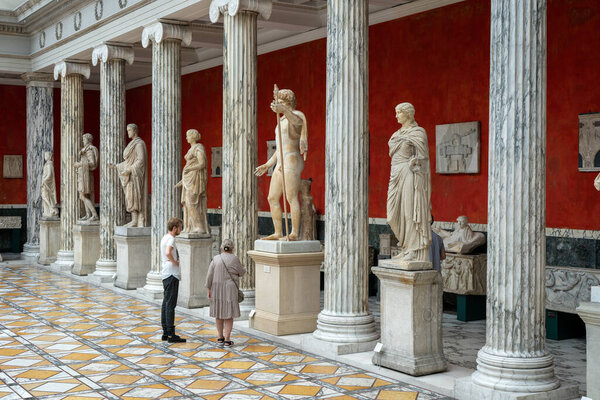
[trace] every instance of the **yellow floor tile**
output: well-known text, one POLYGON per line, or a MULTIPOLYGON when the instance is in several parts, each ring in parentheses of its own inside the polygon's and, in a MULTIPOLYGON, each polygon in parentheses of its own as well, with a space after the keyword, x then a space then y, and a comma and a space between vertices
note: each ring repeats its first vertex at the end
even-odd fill
POLYGON ((214 390, 220 390, 225 387, 231 382, 227 380, 213 380, 205 379, 207 380, 199 379, 187 386, 187 388, 197 389, 214 390))
POLYGON ((108 383, 129 384, 131 384, 143 378, 143 376, 137 375, 111 375, 103 379, 99 382, 108 383))
POLYGON ((298 395, 311 396, 315 396, 320 390, 322 386, 293 385, 285 385, 279 392, 279 394, 298 395))
POLYGON ((332 374, 336 372, 338 368, 337 366, 312 365, 307 365, 300 371, 304 373, 326 374, 332 374))
POLYGON ((226 361, 222 363, 216 368, 221 369, 238 369, 245 370, 250 368, 255 364, 254 362, 240 361, 226 361))
POLYGON ((20 374, 16 375, 16 378, 21 378, 41 380, 49 378, 56 375, 60 373, 60 371, 44 370, 38 370, 32 369, 24 372, 20 374))
POLYGON ((418 400, 418 392, 408 392, 398 391, 386 390, 382 390, 375 399, 380 400, 418 400))

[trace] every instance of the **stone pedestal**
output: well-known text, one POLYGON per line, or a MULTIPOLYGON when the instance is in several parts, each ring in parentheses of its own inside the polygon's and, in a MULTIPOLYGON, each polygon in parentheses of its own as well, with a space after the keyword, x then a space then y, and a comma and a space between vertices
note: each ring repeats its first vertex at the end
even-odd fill
POLYGON ((39 237, 40 243, 40 251, 38 263, 44 265, 48 265, 56 261, 56 257, 60 246, 60 218, 43 218, 39 221, 40 229, 39 237))
POLYGON ((181 233, 176 239, 176 244, 179 256, 181 275, 177 305, 186 308, 197 308, 209 305, 209 300, 207 296, 207 290, 205 286, 206 277, 210 263, 212 259, 211 254, 212 238, 210 234, 181 233))
POLYGON ((440 273, 432 269, 419 271, 398 269, 398 262, 394 260, 379 260, 379 267, 372 267, 373 272, 381 281, 381 341, 384 347, 380 353, 374 353, 372 363, 415 376, 430 374, 446 370, 446 363, 443 352, 442 331, 442 285, 440 273))
POLYGON ((317 320, 320 309, 320 266, 323 260, 323 254, 320 241, 302 241, 292 242, 256 240, 255 245, 255 250, 247 252, 254 261, 256 266, 255 273, 255 315, 250 321, 250 327, 275 335, 284 335, 313 332, 316 328, 317 320))
POLYGON ((600 371, 600 302, 583 303, 577 308, 577 312, 586 324, 586 335, 587 341, 586 345, 587 363, 586 369, 587 373, 586 377, 587 395, 590 399, 600 399, 600 381, 598 378, 598 371, 600 371))
POLYGON ((95 267, 100 251, 100 235, 99 237, 100 227, 98 224, 78 224, 73 225, 74 259, 74 263, 71 272, 76 275, 87 275, 95 271, 95 267))
POLYGON ((130 227, 116 226, 114 232, 114 238, 116 250, 116 279, 113 286, 125 289, 134 289, 143 287, 146 281, 146 277, 151 265, 151 227, 130 227))

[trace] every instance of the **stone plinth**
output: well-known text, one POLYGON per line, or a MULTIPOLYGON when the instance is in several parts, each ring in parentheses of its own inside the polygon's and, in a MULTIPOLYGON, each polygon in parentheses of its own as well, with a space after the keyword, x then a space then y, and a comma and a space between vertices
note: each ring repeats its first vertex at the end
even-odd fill
POLYGON ((99 232, 100 226, 97 224, 78 224, 73 225, 74 260, 74 263, 71 272, 76 275, 87 275, 95 271, 95 267, 100 251, 100 239, 99 232))
POLYGON ((486 295, 486 276, 487 270, 486 266, 487 258, 486 254, 470 255, 466 255, 446 253, 446 259, 441 262, 442 270, 443 288, 444 292, 460 294, 461 295, 486 295))
POLYGON ((587 371, 586 380, 587 397, 594 399, 600 399, 600 381, 598 378, 598 371, 600 371, 600 302, 583 303, 577 308, 577 312, 586 324, 586 337, 587 341, 586 346, 587 363, 586 370, 587 371))
POLYGON ((446 370, 446 363, 443 352, 442 331, 442 287, 441 276, 439 272, 431 269, 422 271, 409 271, 397 269, 394 260, 379 260, 380 266, 371 268, 373 272, 381 281, 381 340, 383 347, 381 353, 374 353, 373 364, 382 366, 415 376, 425 375, 446 370))
POLYGON ((60 247, 60 225, 61 223, 59 218, 43 218, 39 220, 40 230, 39 237, 40 243, 40 253, 38 263, 44 265, 48 265, 56 261, 57 253, 60 247))
POLYGON ((209 302, 205 285, 206 277, 210 263, 212 259, 211 254, 212 238, 210 234, 181 233, 176 239, 176 244, 179 256, 181 275, 177 305, 186 308, 196 308, 207 306, 209 302))
POLYGON ((151 227, 132 227, 116 226, 114 232, 114 238, 116 249, 116 260, 117 264, 116 271, 117 275, 114 284, 117 287, 125 289, 134 289, 143 287, 146 282, 146 278, 151 266, 151 227))
POLYGON ((255 274, 256 312, 250 323, 250 327, 275 335, 283 335, 313 332, 317 325, 317 319, 320 309, 320 266, 324 257, 319 241, 305 241, 289 242, 256 240, 255 245, 255 250, 247 252, 256 264, 255 274))

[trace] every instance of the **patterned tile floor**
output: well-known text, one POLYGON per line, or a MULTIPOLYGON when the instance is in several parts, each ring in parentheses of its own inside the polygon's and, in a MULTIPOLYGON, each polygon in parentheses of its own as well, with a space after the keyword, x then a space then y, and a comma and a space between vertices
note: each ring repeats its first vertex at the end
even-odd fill
POLYGON ((215 400, 328 398, 333 399, 388 399, 409 400, 449 399, 441 395, 317 356, 298 352, 288 347, 266 342, 256 337, 234 332, 233 340, 237 343, 230 350, 215 345, 216 333, 213 323, 180 315, 177 319, 178 332, 189 338, 186 344, 169 344, 161 341, 160 308, 151 303, 121 296, 110 291, 47 272, 32 266, 13 265, 0 265, 0 381, 0 399, 38 398, 43 399, 199 399, 215 400))

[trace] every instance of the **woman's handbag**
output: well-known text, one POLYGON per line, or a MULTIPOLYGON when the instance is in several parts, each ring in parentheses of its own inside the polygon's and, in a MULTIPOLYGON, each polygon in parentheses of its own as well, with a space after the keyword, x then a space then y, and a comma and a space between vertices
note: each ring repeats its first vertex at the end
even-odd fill
POLYGON ((239 289, 239 287, 236 282, 232 277, 228 270, 225 262, 221 255, 219 255, 226 271, 235 285, 238 290, 238 303, 240 303, 244 300, 244 296, 243 292, 239 289))

